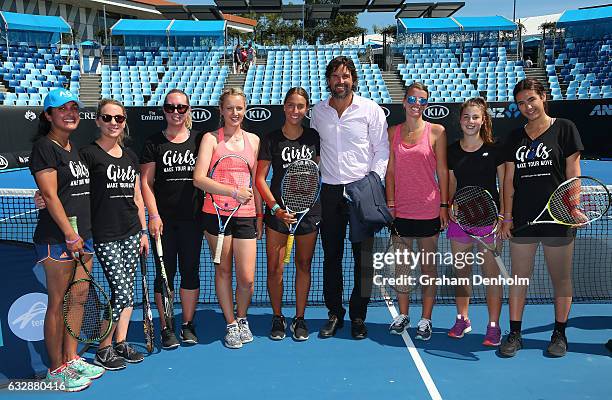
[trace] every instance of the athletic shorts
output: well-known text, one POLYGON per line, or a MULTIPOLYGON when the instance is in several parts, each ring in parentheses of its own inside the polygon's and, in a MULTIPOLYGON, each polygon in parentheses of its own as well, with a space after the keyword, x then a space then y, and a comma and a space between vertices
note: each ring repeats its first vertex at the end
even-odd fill
MULTIPOLYGON (((477 243, 477 239, 474 239, 462 230, 459 225, 451 220, 449 220, 448 228, 446 234, 447 238, 454 241, 465 244, 473 243, 477 243)), ((490 244, 494 243, 494 235, 491 235, 482 239, 485 243, 490 244)), ((485 232, 490 232, 490 227, 487 227, 482 230, 485 232)))
POLYGON ((429 220, 420 220, 399 218, 395 218, 393 223, 398 234, 402 237, 415 237, 413 238, 431 237, 440 233, 441 224, 439 216, 429 220))
MULTIPOLYGON (((297 227, 295 234, 297 236, 302 235, 309 234, 318 230, 321 220, 321 216, 308 213, 306 214, 297 227)), ((267 212, 264 217, 264 222, 267 227, 277 232, 284 234, 288 234, 289 232, 287 226, 280 220, 273 215, 267 212)))
MULTIPOLYGON (((257 235, 256 226, 256 217, 232 217, 225 229, 225 236, 232 236, 238 239, 256 239, 257 235)), ((218 236, 219 232, 219 222, 216 214, 204 213, 203 222, 204 230, 208 233, 212 235, 218 236)), ((227 217, 221 216, 223 225, 227 221, 227 217)))
MULTIPOLYGON (((528 227, 514 234, 511 242, 519 244, 528 244, 541 243, 546 246, 553 247, 559 247, 568 245, 573 241, 576 235, 576 229, 566 226, 558 224, 541 224, 528 227)), ((522 226, 527 222, 518 220, 515 217, 515 227, 520 227, 522 226)))
MULTIPOLYGON (((35 249, 37 257, 39 263, 49 259, 66 262, 74 260, 68 249, 66 243, 50 244, 43 244, 35 243, 35 249)), ((94 239, 90 238, 84 241, 84 253, 90 255, 94 253, 93 244, 93 240, 94 239)))

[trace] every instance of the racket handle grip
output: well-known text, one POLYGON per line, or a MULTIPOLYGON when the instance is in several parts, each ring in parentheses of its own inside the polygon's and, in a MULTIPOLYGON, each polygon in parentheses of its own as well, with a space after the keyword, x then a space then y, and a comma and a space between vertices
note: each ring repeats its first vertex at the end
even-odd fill
POLYGON ((156 236, 156 247, 158 255, 161 259, 163 256, 163 249, 161 241, 161 236, 162 235, 158 234, 156 236))
POLYGON ((224 234, 223 233, 219 233, 217 240, 216 248, 215 250, 213 262, 216 264, 220 264, 220 261, 222 250, 224 238, 224 234))
POLYGON ((289 263, 293 247, 294 241, 295 236, 293 234, 289 234, 286 245, 285 254, 283 261, 285 264, 289 263))

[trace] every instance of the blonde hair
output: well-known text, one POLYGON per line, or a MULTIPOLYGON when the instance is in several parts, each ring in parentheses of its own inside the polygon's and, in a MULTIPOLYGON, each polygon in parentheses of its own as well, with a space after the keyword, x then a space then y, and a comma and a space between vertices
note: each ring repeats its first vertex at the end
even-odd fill
POLYGON ((127 114, 125 106, 119 101, 114 99, 108 99, 106 98, 99 101, 96 113, 96 118, 99 118, 102 114, 102 109, 107 105, 114 105, 119 107, 122 109, 122 113, 126 118, 125 127, 121 134, 119 135, 118 142, 119 145, 123 146, 126 139, 129 135, 129 129, 127 123, 127 114))
MULTIPOLYGON (((246 108, 247 102, 246 96, 241 88, 237 87, 228 87, 230 88, 224 89, 219 99, 219 108, 223 108, 222 107, 227 97, 232 96, 239 96, 243 98, 244 103, 246 108)), ((222 113, 220 113, 219 123, 219 127, 223 127, 225 123, 222 113)))
POLYGON ((494 142, 492 130, 492 121, 491 117, 488 112, 488 107, 486 102, 482 97, 477 97, 466 100, 461 106, 460 111, 460 118, 465 108, 470 107, 475 107, 479 108, 482 114, 483 122, 481 126, 479 134, 484 143, 489 144, 494 142))
MULTIPOLYGON (((188 105, 190 106, 190 100, 188 95, 183 91, 179 89, 173 89, 168 92, 164 98, 164 104, 166 103, 167 99, 168 96, 172 94, 180 94, 184 96, 188 105)), ((189 109, 188 113, 187 113, 184 125, 187 129, 191 130, 193 125, 193 122, 191 113, 191 109, 189 109)))

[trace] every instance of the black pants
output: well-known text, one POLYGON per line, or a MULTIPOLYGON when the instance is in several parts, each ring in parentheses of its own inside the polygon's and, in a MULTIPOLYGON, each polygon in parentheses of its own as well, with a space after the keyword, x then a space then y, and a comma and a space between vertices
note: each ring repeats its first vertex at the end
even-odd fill
MULTIPOLYGON (((321 237, 324 254, 323 289, 325 303, 330 312, 342 320, 346 312, 342 304, 343 284, 342 263, 344 252, 344 245, 349 219, 349 207, 346 200, 343 196, 344 185, 335 185, 323 184, 321 191, 322 217, 321 228, 321 237)), ((372 242, 364 242, 352 244, 352 251, 354 262, 354 284, 349 303, 349 316, 351 320, 358 318, 365 320, 371 292, 372 278, 369 269, 362 274, 362 267, 361 256, 362 246, 372 242)))

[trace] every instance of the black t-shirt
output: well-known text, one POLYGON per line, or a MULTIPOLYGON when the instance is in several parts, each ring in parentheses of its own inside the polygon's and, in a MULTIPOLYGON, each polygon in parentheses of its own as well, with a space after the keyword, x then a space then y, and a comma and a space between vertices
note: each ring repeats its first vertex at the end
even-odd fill
MULTIPOLYGON (((72 151, 67 151, 45 136, 36 141, 33 146, 30 158, 30 170, 33 175, 37 172, 48 168, 57 170, 57 191, 58 197, 68 217, 76 216, 79 235, 84 239, 91 238, 90 198, 89 171, 85 164, 81 161, 77 148, 71 143, 72 151)), ((48 210, 43 208, 38 215, 38 222, 33 239, 35 243, 50 244, 56 244, 65 242, 65 236, 52 218, 48 210)))
POLYGON ((88 167, 91 175, 91 205, 93 238, 96 243, 104 243, 124 239, 139 232, 141 227, 138 215, 138 209, 134 197, 136 178, 139 173, 139 166, 138 159, 134 152, 127 148, 122 148, 122 156, 118 158, 111 156, 95 142, 80 149, 81 157, 88 167))
POLYGON ((534 140, 530 139, 523 127, 513 131, 506 143, 506 161, 513 162, 515 167, 513 179, 514 192, 513 205, 513 216, 515 220, 526 221, 533 220, 544 207, 553 191, 566 179, 566 158, 577 152, 584 149, 579 133, 573 122, 558 117, 547 130, 534 140))
POLYGON ((155 162, 155 180, 153 188, 159 213, 162 219, 166 219, 182 221, 192 221, 200 215, 204 196, 203 192, 193 186, 193 172, 195 168, 199 147, 203 134, 192 130, 188 139, 182 143, 172 143, 160 132, 151 136, 146 140, 140 163, 143 164, 155 162))
POLYGON ((497 144, 488 144, 484 143, 478 150, 471 152, 464 151, 459 140, 449 145, 447 155, 448 169, 453 171, 457 182, 457 190, 466 186, 479 186, 489 191, 499 207, 499 194, 497 188, 497 167, 505 162, 500 146, 497 144))
MULTIPOLYGON (((318 132, 314 129, 305 127, 301 136, 295 140, 291 140, 285 137, 281 129, 276 130, 264 135, 260 145, 258 159, 270 161, 272 168, 272 178, 270 188, 273 195, 278 204, 282 204, 280 192, 281 183, 287 167, 294 161, 300 159, 310 159, 316 162, 316 157, 320 156, 320 144, 318 132)), ((308 214, 317 215, 321 214, 320 205, 320 201, 317 201, 308 214)))

